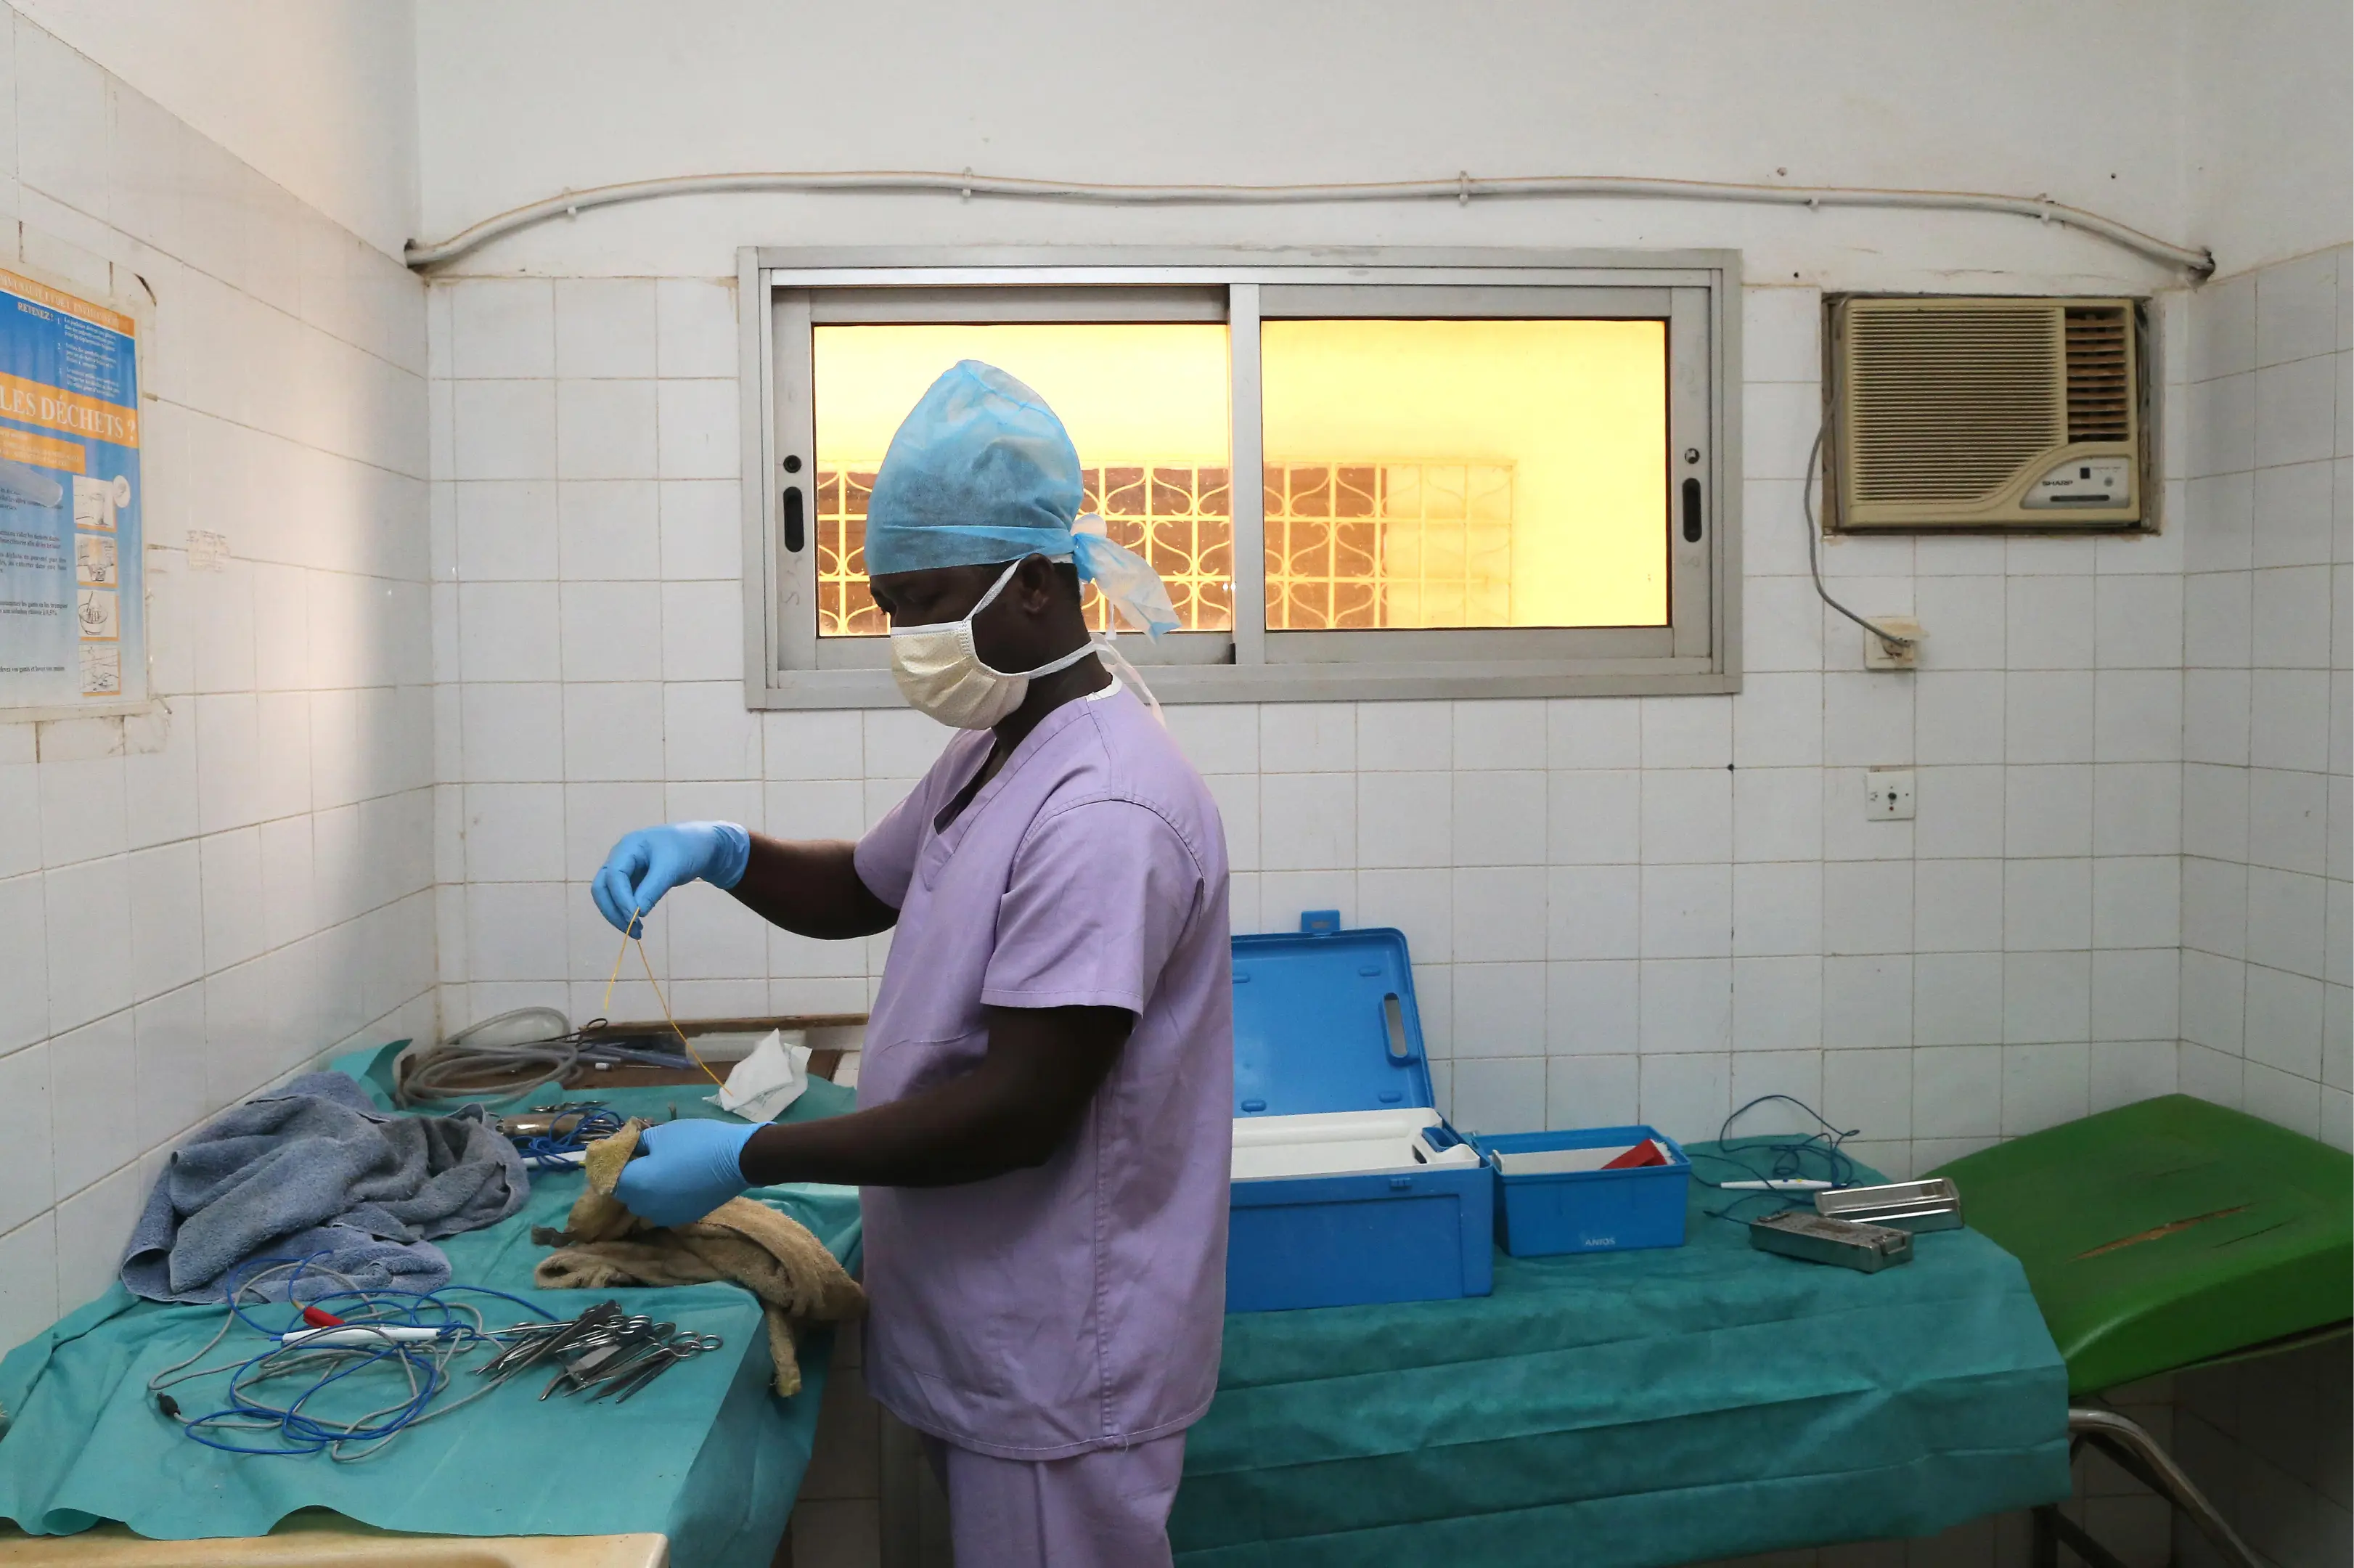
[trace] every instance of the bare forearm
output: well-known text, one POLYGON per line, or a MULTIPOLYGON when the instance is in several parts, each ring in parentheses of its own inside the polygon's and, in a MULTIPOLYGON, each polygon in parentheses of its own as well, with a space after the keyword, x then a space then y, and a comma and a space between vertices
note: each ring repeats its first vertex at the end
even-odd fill
POLYGON ((1044 1163, 1073 1135, 1124 1044, 1134 1017, 1109 1007, 1068 1007, 1046 1010, 988 1009, 989 1048, 971 1070, 882 1107, 838 1118, 766 1128, 754 1134, 739 1154, 740 1172, 755 1186, 801 1181, 883 1186, 931 1187, 979 1181, 1044 1163))
POLYGON ((875 896, 858 875, 854 863, 854 845, 848 841, 782 841, 757 833, 750 835, 750 853, 744 876, 731 891, 737 900, 775 926, 801 935, 827 940, 864 937, 890 927, 896 920, 896 911, 875 896))
POLYGON ((1057 1140, 1050 1133, 1042 1137, 1030 1119, 977 1092, 970 1075, 874 1109, 809 1122, 771 1126, 755 1133, 739 1158, 745 1179, 757 1186, 804 1181, 854 1185, 934 1187, 980 1181, 1044 1162, 1057 1140))

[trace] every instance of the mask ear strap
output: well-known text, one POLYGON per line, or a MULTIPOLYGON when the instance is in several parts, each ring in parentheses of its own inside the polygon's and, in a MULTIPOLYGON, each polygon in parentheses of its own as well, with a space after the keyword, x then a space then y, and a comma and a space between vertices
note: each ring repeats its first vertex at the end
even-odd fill
POLYGON ((1030 671, 1021 673, 1021 677, 1026 680, 1038 678, 1054 673, 1076 664, 1090 653, 1098 651, 1091 640, 1083 643, 1066 654, 1056 658, 1030 671))
POLYGON ((1149 707, 1158 722, 1166 727, 1166 720, 1161 706, 1132 663, 1117 650, 1110 638, 1097 636, 1082 652, 1092 651, 1108 661, 1116 678, 1130 687, 1149 707))
POLYGON ((1002 573, 961 620, 969 623, 997 598, 1020 567, 1025 556, 1008 563, 1002 573))

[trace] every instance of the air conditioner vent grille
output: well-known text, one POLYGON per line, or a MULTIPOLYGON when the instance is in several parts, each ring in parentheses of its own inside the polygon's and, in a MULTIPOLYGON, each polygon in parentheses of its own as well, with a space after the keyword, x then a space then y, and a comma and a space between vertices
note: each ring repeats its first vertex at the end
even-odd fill
POLYGON ((2071 442, 2125 441, 2131 434, 2131 386, 2127 337, 2129 324, 2123 311, 2112 307, 2068 309, 2065 323, 2068 438, 2071 442))
MULTIPOLYGON (((1850 316, 1847 375, 1853 501, 1965 503, 1988 497, 2013 479, 2024 464, 2059 441, 2069 409, 2061 404, 2062 343, 2056 311, 2042 303, 1957 312, 1857 311, 1850 316)), ((2115 384, 2113 378, 2087 390, 2096 399, 2115 384)))

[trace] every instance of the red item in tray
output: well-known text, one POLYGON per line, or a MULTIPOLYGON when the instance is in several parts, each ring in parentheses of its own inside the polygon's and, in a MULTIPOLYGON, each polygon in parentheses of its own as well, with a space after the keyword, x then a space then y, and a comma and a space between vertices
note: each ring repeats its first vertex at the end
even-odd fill
POLYGON ((1606 1161, 1600 1169, 1606 1170, 1623 1170, 1668 1164, 1667 1158, 1653 1140, 1646 1140, 1606 1161))

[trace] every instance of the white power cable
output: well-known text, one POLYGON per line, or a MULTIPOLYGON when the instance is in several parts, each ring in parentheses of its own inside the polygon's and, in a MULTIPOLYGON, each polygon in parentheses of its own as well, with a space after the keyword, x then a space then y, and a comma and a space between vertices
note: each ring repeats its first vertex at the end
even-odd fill
POLYGON ((1819 529, 1815 515, 1812 499, 1823 441, 1819 428, 1810 447, 1801 497, 1812 579, 1821 601, 1879 639, 1893 657, 1916 643, 1917 639, 1889 631, 1849 609, 1828 593, 1819 564, 1817 541, 1819 529))
POLYGON ((408 244, 407 264, 419 270, 450 261, 495 239, 554 218, 574 217, 589 208, 683 196, 735 193, 942 194, 966 200, 978 196, 1120 206, 1186 205, 1228 206, 1447 200, 1467 207, 1473 197, 1702 200, 1791 206, 1926 209, 2000 213, 2072 227, 2141 255, 2184 269, 2201 281, 2215 270, 2211 251, 2173 244, 2102 215, 2049 199, 1977 192, 1832 186, 1795 186, 1627 176, 1555 175, 1476 179, 1468 173, 1437 180, 1278 185, 1113 185, 979 175, 966 169, 956 173, 927 171, 785 171, 702 174, 614 184, 565 193, 495 214, 440 242, 408 244))

